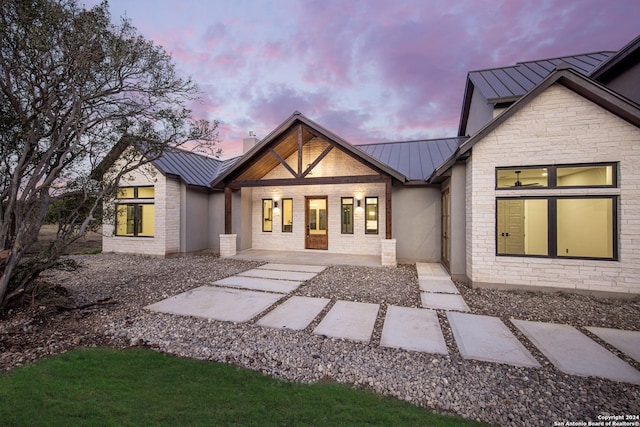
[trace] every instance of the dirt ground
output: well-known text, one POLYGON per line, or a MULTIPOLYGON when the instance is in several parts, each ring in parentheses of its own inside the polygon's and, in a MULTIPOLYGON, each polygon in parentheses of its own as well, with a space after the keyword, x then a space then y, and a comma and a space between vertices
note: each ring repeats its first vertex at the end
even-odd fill
MULTIPOLYGON (((67 252, 68 255, 95 253, 102 249, 102 231, 100 228, 97 232, 89 231, 86 236, 73 243, 69 248, 67 252)), ((43 246, 56 239, 57 225, 53 224, 45 224, 40 231, 38 243, 28 253, 35 253, 43 246)))

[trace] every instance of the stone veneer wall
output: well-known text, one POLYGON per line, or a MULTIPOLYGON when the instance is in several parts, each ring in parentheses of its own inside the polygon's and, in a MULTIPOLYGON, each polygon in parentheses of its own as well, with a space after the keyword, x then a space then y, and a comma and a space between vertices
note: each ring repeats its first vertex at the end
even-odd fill
POLYGON ((122 180, 121 186, 153 185, 155 193, 154 203, 155 207, 154 230, 154 237, 133 237, 115 236, 113 232, 114 224, 105 222, 103 226, 103 252, 130 253, 160 256, 164 256, 179 252, 180 248, 180 204, 181 184, 178 180, 167 179, 150 165, 143 166, 144 171, 136 171, 126 175, 127 180, 122 180))
POLYGON ((252 200, 252 247, 256 249, 279 250, 291 250, 296 251, 305 249, 305 196, 328 196, 328 252, 337 253, 376 255, 381 255, 380 241, 385 238, 385 186, 382 182, 372 184, 352 184, 276 187, 257 187, 253 189, 252 200), (262 199, 274 199, 293 198, 293 232, 282 232, 282 205, 280 201, 280 213, 274 214, 273 232, 262 232, 262 199), (354 197, 354 206, 358 197, 362 199, 362 208, 354 207, 354 234, 341 234, 341 197, 354 197), (378 234, 365 234, 364 211, 364 203, 365 197, 378 197, 378 210, 379 214, 378 229, 378 234))
POLYGON ((542 93, 509 118, 473 147, 471 159, 467 163, 466 195, 467 215, 467 276, 474 285, 508 287, 546 287, 588 291, 640 294, 640 129, 632 125, 561 85, 555 84, 542 93), (573 195, 618 194, 619 261, 608 261, 495 256, 495 196, 525 195, 573 195), (618 189, 583 189, 495 191, 495 168, 499 166, 512 166, 604 162, 619 162, 618 189))

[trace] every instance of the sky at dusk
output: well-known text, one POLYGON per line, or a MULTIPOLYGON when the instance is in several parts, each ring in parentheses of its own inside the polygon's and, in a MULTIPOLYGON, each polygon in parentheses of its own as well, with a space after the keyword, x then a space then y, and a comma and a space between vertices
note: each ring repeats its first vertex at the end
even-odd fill
MULTIPOLYGON (((640 33, 640 0, 336 0, 109 0, 112 21, 125 15, 141 33, 170 52, 179 71, 196 82, 202 93, 202 101, 192 106, 196 117, 220 121, 220 136, 224 159, 241 154, 243 140, 251 130, 261 139, 297 110, 353 144, 456 136, 467 71, 510 65, 516 62, 607 50, 618 50, 640 33)), ((98 1, 86 0, 81 2, 90 7, 98 1)))

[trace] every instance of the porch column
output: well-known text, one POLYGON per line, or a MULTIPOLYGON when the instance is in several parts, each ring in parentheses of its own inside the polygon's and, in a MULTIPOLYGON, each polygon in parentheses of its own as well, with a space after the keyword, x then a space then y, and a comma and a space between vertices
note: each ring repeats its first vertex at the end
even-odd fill
POLYGON ((232 234, 232 189, 229 187, 225 187, 224 191, 225 199, 225 234, 232 234))
POLYGON ((236 255, 237 241, 237 235, 232 233, 232 189, 229 187, 225 187, 224 191, 225 197, 225 234, 220 234, 220 257, 230 257, 236 255))
POLYGON ((390 177, 385 181, 385 212, 386 222, 385 226, 386 230, 386 239, 392 239, 392 181, 390 177))

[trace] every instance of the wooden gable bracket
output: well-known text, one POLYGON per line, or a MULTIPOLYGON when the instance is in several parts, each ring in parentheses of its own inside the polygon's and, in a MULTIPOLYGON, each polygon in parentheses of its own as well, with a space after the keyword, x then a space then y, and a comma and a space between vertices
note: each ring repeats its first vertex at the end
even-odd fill
MULTIPOLYGON (((307 176, 312 170, 316 166, 322 161, 331 150, 334 146, 334 143, 328 141, 328 145, 323 151, 307 168, 301 175, 303 178, 307 176)), ((299 164, 301 163, 302 159, 302 153, 300 150, 299 155, 299 164)))
POLYGON ((270 146, 269 151, 280 163, 281 164, 295 177, 300 177, 300 174, 295 172, 281 156, 274 150, 270 146))

